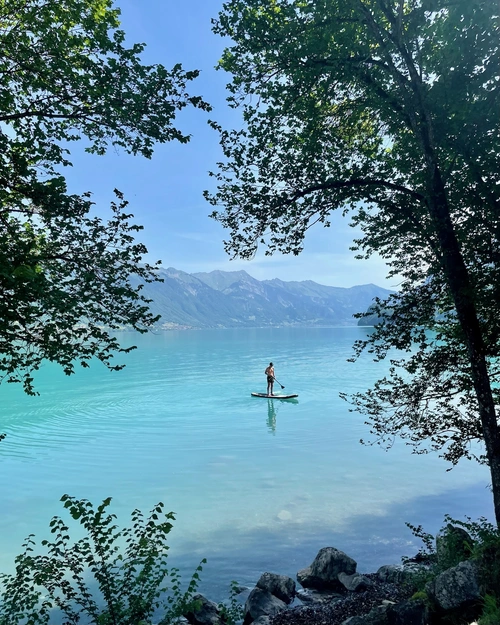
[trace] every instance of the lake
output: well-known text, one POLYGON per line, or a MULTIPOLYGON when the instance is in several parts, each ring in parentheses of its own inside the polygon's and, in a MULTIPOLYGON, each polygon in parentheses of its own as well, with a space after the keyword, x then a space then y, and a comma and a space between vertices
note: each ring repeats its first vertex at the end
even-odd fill
POLYGON ((405 526, 405 520, 434 532, 441 526, 445 512, 463 520, 464 515, 493 517, 488 469, 465 461, 452 471, 435 455, 415 455, 399 440, 388 453, 377 446, 361 446, 358 439, 370 437, 362 416, 350 412, 337 393, 363 390, 384 373, 386 366, 364 357, 353 364, 347 363, 355 339, 364 337, 370 329, 354 327, 334 328, 291 328, 168 332, 143 336, 123 333, 123 344, 136 343, 140 348, 122 359, 128 365, 122 372, 110 372, 98 363, 68 379, 57 367, 47 364, 36 378, 40 397, 25 397, 17 385, 1 385, 0 431, 9 435, 0 445, 0 458, 3 474, 0 486, 0 571, 10 572, 25 536, 34 532, 37 542, 49 537, 49 521, 54 514, 66 514, 58 500, 65 493, 97 503, 109 495, 120 525, 127 525, 133 508, 147 512, 159 501, 176 513, 170 552, 171 565, 178 566, 187 575, 206 556, 201 590, 217 601, 225 596, 231 579, 251 586, 264 571, 293 575, 309 564, 322 546, 334 546, 356 559, 360 572, 372 571, 382 564, 397 563, 402 555, 412 555, 420 545, 405 526), (287 391, 300 394, 296 403, 250 397, 251 391, 266 392, 264 369, 272 359, 277 378, 287 391))

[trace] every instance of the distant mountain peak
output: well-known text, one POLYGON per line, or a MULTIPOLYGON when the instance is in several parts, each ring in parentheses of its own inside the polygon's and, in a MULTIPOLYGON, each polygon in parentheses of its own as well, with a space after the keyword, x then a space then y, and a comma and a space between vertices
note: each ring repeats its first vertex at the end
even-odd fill
POLYGON ((286 282, 277 278, 259 281, 243 270, 229 272, 218 270, 207 272, 189 273, 169 267, 161 269, 160 274, 164 279, 163 283, 146 284, 143 291, 144 295, 153 300, 151 308, 154 313, 163 316, 158 325, 166 329, 177 328, 220 328, 243 327, 311 326, 357 325, 353 315, 367 310, 376 296, 384 300, 392 291, 370 284, 347 288, 322 285, 311 280, 286 282))
MULTIPOLYGON (((221 270, 213 270, 209 272, 198 272, 198 273, 206 275, 226 275, 252 277, 244 270, 225 271, 221 270)), ((197 274, 192 274, 195 275, 197 274)))
POLYGON ((209 286, 219 291, 223 291, 231 287, 233 284, 241 282, 259 282, 244 270, 228 272, 219 270, 214 270, 210 272, 200 272, 191 274, 209 286))

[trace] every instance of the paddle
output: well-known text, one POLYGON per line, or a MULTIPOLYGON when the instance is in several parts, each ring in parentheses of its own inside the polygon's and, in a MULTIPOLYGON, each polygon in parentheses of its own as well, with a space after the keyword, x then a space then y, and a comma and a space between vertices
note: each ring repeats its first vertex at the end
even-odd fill
POLYGON ((278 383, 280 385, 281 389, 282 389, 286 388, 278 382, 280 381, 276 381, 278 380, 274 377, 274 381, 278 383))

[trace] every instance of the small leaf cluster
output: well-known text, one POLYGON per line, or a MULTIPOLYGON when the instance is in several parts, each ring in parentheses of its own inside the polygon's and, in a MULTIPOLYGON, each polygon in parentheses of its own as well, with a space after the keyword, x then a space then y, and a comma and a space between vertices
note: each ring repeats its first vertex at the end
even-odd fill
POLYGON ((61 500, 73 519, 78 521, 85 535, 77 541, 71 541, 68 525, 59 517, 54 517, 50 523, 52 539, 41 541, 47 553, 36 555, 33 534, 25 540, 23 553, 16 558, 16 569, 13 575, 0 575, 1 600, 0 605, 0 625, 47 625, 55 615, 62 615, 66 624, 90 623, 97 625, 134 625, 149 621, 154 614, 161 614, 161 624, 177 622, 179 617, 194 608, 193 597, 197 589, 204 560, 196 569, 186 590, 182 590, 179 569, 167 567, 168 536, 172 528, 173 512, 165 513, 163 503, 158 503, 146 518, 139 510, 133 510, 131 527, 119 529, 115 522, 116 517, 107 510, 112 499, 108 498, 95 508, 89 501, 64 495, 61 500))
POLYGON ((228 625, 234 625, 242 621, 244 616, 244 607, 238 599, 239 589, 238 583, 233 580, 230 585, 229 601, 217 604, 221 615, 221 620, 228 625))
MULTIPOLYGON (((420 548, 413 560, 417 560, 427 562, 431 562, 435 561, 435 554, 434 543, 435 537, 431 534, 425 531, 422 525, 416 526, 407 522, 405 524, 410 530, 415 537, 421 540, 424 546, 420 548)), ((403 558, 403 562, 408 562, 413 559, 403 558)))

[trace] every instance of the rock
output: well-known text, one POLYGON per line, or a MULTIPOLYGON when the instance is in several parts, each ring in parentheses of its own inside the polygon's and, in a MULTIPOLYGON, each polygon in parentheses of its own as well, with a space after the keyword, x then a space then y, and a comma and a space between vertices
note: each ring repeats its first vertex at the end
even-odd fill
POLYGON ((462 528, 447 524, 443 531, 436 537, 436 553, 438 566, 442 569, 448 568, 457 564, 470 558, 471 548, 474 542, 468 532, 462 528))
MULTIPOLYGON (((387 618, 387 613, 390 606, 408 599, 411 589, 406 586, 399 586, 378 581, 375 573, 364 575, 374 584, 368 589, 361 592, 344 592, 334 601, 317 602, 289 608, 273 617, 272 621, 273 625, 339 625, 349 618, 355 616, 360 619, 358 625, 388 625, 387 618)), ((325 591, 298 590, 297 595, 299 599, 304 592, 310 593, 325 594, 325 591)), ((355 620, 352 625, 356 625, 355 620)))
POLYGON ((386 607, 380 606, 372 609, 368 614, 361 616, 354 616, 347 619, 341 625, 388 625, 386 612, 387 612, 386 607))
POLYGON ((270 617, 268 616, 260 616, 259 618, 254 621, 253 620, 253 625, 270 625, 270 617))
POLYGON ((225 622, 217 605, 200 594, 198 594, 193 597, 193 601, 199 604, 199 608, 190 612, 185 615, 189 623, 193 625, 221 625, 225 622))
POLYGON ((480 592, 477 567, 471 560, 460 563, 456 566, 449 569, 440 574, 433 580, 426 585, 426 590, 428 594, 437 604, 443 610, 452 610, 466 607, 476 602, 480 599, 480 592))
POLYGON ((366 577, 360 574, 347 575, 347 574, 343 572, 338 574, 338 578, 345 588, 350 591, 357 592, 365 590, 374 584, 372 581, 366 577))
POLYGON ((305 568, 298 571, 297 574, 297 581, 305 588, 311 587, 311 584, 315 581, 312 575, 311 566, 305 568))
POLYGON ((357 563, 343 552, 332 547, 325 547, 320 550, 311 565, 301 570, 297 574, 297 579, 302 586, 306 588, 343 590, 343 585, 339 582, 338 575, 343 572, 349 575, 355 574, 357 563))
POLYGON ((275 574, 266 572, 261 575, 261 576, 257 583, 257 587, 263 590, 266 590, 283 601, 288 605, 292 602, 296 592, 296 585, 294 580, 288 576, 275 574))
POLYGON ((251 592, 245 604, 245 610, 244 625, 248 625, 262 616, 267 616, 271 617, 283 610, 286 609, 286 603, 273 595, 269 591, 256 587, 251 592))
POLYGON ((304 603, 317 604, 322 604, 326 603, 330 604, 341 599, 344 595, 331 591, 325 590, 303 589, 299 589, 296 593, 297 598, 304 603))
POLYGON ((410 600, 389 606, 387 610, 387 617, 388 625, 427 625, 428 621, 429 611, 427 605, 421 600, 410 600))
POLYGON ((399 585, 410 580, 412 576, 428 573, 429 569, 429 565, 423 564, 410 563, 403 565, 385 565, 379 568, 376 574, 379 581, 399 585))
POLYGON ((403 580, 405 572, 403 565, 384 565, 379 568, 376 573, 378 579, 382 582, 393 583, 398 584, 403 580))

